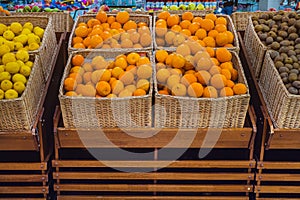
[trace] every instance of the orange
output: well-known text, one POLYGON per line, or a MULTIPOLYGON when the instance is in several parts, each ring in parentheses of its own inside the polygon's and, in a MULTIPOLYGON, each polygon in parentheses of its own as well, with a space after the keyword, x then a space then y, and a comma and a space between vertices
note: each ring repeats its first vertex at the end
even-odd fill
POLYGON ((103 41, 105 41, 112 37, 113 36, 109 33, 111 32, 105 31, 101 33, 100 36, 102 37, 103 41))
POLYGON ((123 26, 118 22, 113 22, 110 26, 111 29, 119 29, 123 26))
POLYGON ((200 17, 194 17, 192 21, 192 22, 196 22, 200 24, 199 25, 202 23, 203 19, 200 17))
POLYGON ((88 20, 87 24, 89 28, 92 28, 96 25, 100 25, 101 24, 99 20, 97 19, 93 19, 93 18, 89 20, 88 20))
POLYGON ((167 20, 167 19, 170 15, 171 14, 167 11, 163 11, 161 12, 157 15, 158 19, 162 19, 167 20))
POLYGON ((215 64, 213 65, 219 66, 220 64, 218 60, 219 59, 213 58, 211 58, 211 61, 215 64))
POLYGON ((80 26, 86 26, 87 28, 87 24, 85 22, 81 22, 78 24, 78 28, 80 26))
POLYGON ((160 24, 164 26, 165 27, 167 27, 167 23, 166 20, 160 19, 159 18, 156 22, 155 26, 156 24, 156 28, 158 24, 160 24))
POLYGON ((222 47, 230 47, 228 48, 233 47, 235 47, 231 44, 226 44, 222 47))
POLYGON ((131 65, 135 65, 140 58, 140 55, 138 53, 132 52, 133 53, 129 53, 127 56, 127 62, 131 65))
POLYGON ((216 74, 212 76, 210 80, 210 84, 215 87, 215 88, 220 89, 226 86, 227 80, 225 76, 221 74, 216 74))
POLYGON ((185 20, 192 21, 194 17, 192 12, 184 12, 182 15, 182 20, 185 20))
POLYGON ((189 29, 182 29, 180 33, 187 37, 191 36, 191 33, 189 29))
POLYGON ((162 24, 160 23, 158 24, 157 24, 155 28, 155 32, 158 37, 164 37, 167 32, 168 29, 162 24))
POLYGON ((206 13, 205 19, 209 19, 213 21, 214 21, 218 18, 217 17, 215 14, 211 13, 207 14, 206 13))
POLYGON ((80 26, 75 29, 75 34, 76 36, 84 38, 85 37, 88 35, 88 28, 85 26, 80 26))
POLYGON ((111 72, 113 77, 118 78, 120 77, 118 76, 124 72, 124 70, 120 67, 114 67, 111 72))
POLYGON ((171 54, 169 54, 166 59, 165 62, 166 65, 171 66, 172 66, 172 62, 174 57, 175 57, 175 54, 173 53, 171 54))
POLYGON ((226 25, 222 24, 217 24, 215 27, 215 31, 216 29, 219 33, 227 31, 227 29, 226 25))
POLYGON ((139 66, 145 64, 150 64, 150 61, 148 57, 144 56, 140 56, 139 60, 137 61, 136 66, 139 66))
POLYGON ((181 26, 177 25, 173 25, 171 28, 172 31, 176 33, 180 32, 182 30, 181 26))
POLYGON ((112 82, 111 85, 112 93, 117 95, 124 89, 124 85, 122 81, 118 80, 116 80, 112 82))
POLYGON ((111 86, 113 82, 117 80, 115 77, 111 77, 110 81, 109 82, 109 83, 111 86))
POLYGON ((202 96, 203 92, 203 86, 199 83, 195 82, 191 84, 188 87, 187 92, 189 96, 198 98, 202 96))
POLYGON ((103 81, 107 81, 108 82, 110 80, 111 76, 111 71, 107 69, 103 69, 99 70, 100 72, 99 71, 100 79, 98 80, 103 81))
POLYGON ((84 57, 82 55, 78 54, 72 57, 72 65, 75 66, 81 66, 82 65, 84 61, 84 57))
POLYGON ((78 74, 83 75, 85 71, 84 70, 81 66, 75 66, 71 68, 69 74, 74 73, 80 73, 78 74))
POLYGON ((216 42, 217 46, 220 46, 221 47, 227 44, 228 42, 228 37, 226 33, 224 31, 223 33, 219 33, 216 37, 216 42))
POLYGON ((127 57, 125 56, 126 57, 121 56, 123 57, 119 56, 121 57, 116 58, 115 63, 115 67, 119 67, 124 70, 126 69, 128 65, 127 61, 127 57))
POLYGON ((101 81, 97 83, 96 88, 97 93, 103 97, 108 96, 106 95, 110 94, 111 90, 111 87, 109 83, 105 81, 101 81))
POLYGON ((146 95, 146 91, 142 89, 137 89, 133 92, 133 96, 141 96, 146 95))
POLYGON ((71 75, 70 73, 68 77, 75 79, 78 84, 81 84, 83 81, 83 79, 81 75, 79 74, 81 73, 71 73, 71 75))
POLYGON ((172 65, 174 68, 178 68, 179 69, 183 67, 184 67, 186 61, 184 57, 178 54, 176 54, 175 56, 174 54, 172 61, 172 65))
POLYGON ((146 33, 143 33, 140 38, 140 44, 144 47, 149 47, 151 45, 152 41, 151 35, 146 33))
POLYGON ((197 42, 201 45, 199 46, 206 47, 205 41, 204 43, 203 40, 197 40, 197 42))
POLYGON ((67 96, 78 96, 78 94, 74 91, 69 91, 64 94, 67 96))
POLYGON ((101 25, 103 29, 103 30, 107 30, 110 29, 110 24, 106 23, 102 23, 101 25))
POLYGON ((167 19, 167 23, 168 27, 172 27, 172 26, 180 24, 179 23, 179 16, 176 14, 171 14, 167 19))
POLYGON ((145 26, 147 27, 148 26, 146 22, 140 22, 137 24, 139 28, 145 26))
POLYGON ((207 38, 207 33, 205 29, 199 28, 201 29, 199 29, 195 32, 195 36, 197 36, 199 40, 203 40, 206 36, 207 38))
POLYGON ((101 23, 105 23, 107 20, 107 15, 105 11, 99 10, 101 11, 98 11, 97 15, 96 13, 96 19, 100 21, 101 23))
POLYGON ((65 79, 64 82, 64 89, 67 91, 71 91, 75 90, 75 89, 77 86, 77 81, 73 78, 69 77, 65 79))
POLYGON ((185 20, 181 21, 179 25, 184 29, 188 29, 191 24, 192 23, 188 20, 185 20))
POLYGON ((118 12, 116 16, 116 21, 122 24, 124 24, 128 21, 130 16, 128 12, 124 11, 120 11, 122 12, 118 12))
POLYGON ((159 89, 158 94, 165 95, 169 95, 169 92, 166 90, 160 90, 159 89))
POLYGON ((235 68, 234 70, 233 68, 232 73, 231 79, 234 81, 236 81, 238 78, 238 72, 235 68))
POLYGON ((126 69, 126 71, 129 71, 132 72, 135 76, 137 72, 137 67, 134 65, 129 65, 126 69))
POLYGON ((200 23, 201 28, 206 29, 204 30, 209 31, 213 29, 214 27, 214 22, 210 19, 204 19, 201 23, 201 25, 200 23))
POLYGON ((233 43, 234 39, 234 37, 233 33, 229 31, 225 31, 225 32, 227 35, 228 43, 231 43, 229 44, 233 43))
POLYGON ((181 83, 185 85, 187 87, 191 84, 197 82, 197 79, 195 75, 193 74, 185 74, 181 79, 181 83))
POLYGON ((165 50, 157 50, 155 56, 155 57, 158 63, 159 62, 163 62, 161 63, 165 62, 165 61, 168 56, 168 52, 165 50))
POLYGON ((193 36, 200 27, 199 23, 195 22, 194 22, 190 24, 188 28, 190 31, 193 36))
POLYGON ((123 25, 123 29, 126 31, 130 30, 131 29, 137 29, 137 26, 136 22, 132 21, 134 20, 130 20, 128 21, 123 25))
POLYGON ((220 62, 227 62, 231 61, 232 57, 232 54, 225 48, 218 48, 216 51, 216 57, 219 61, 220 62))
POLYGON ((206 49, 205 49, 210 56, 210 57, 214 57, 215 55, 215 50, 211 47, 206 47, 206 49))
POLYGON ((215 39, 219 32, 216 30, 212 30, 208 32, 208 36, 210 36, 214 38, 215 39))
POLYGON ((96 28, 94 29, 93 29, 89 35, 90 36, 97 35, 101 35, 103 32, 104 31, 100 28, 96 28))
POLYGON ((125 84, 123 85, 128 85, 133 83, 134 79, 134 75, 133 73, 129 71, 126 71, 122 73, 119 75, 119 80, 120 80, 125 84))
POLYGON ((203 85, 208 85, 209 82, 211 77, 210 73, 205 70, 203 70, 196 72, 195 75, 197 78, 198 82, 202 84, 203 85))
POLYGON ((139 28, 138 27, 138 32, 141 36, 143 33, 151 34, 149 27, 144 26, 139 28))
POLYGON ((80 37, 76 36, 77 37, 73 37, 72 40, 72 45, 76 44, 77 43, 82 43, 83 41, 84 40, 80 37))
POLYGON ((91 47, 94 48, 98 48, 102 46, 103 45, 103 41, 102 37, 98 35, 93 35, 95 36, 91 36, 90 43, 91 47))
POLYGON ((107 19, 107 23, 111 24, 110 25, 114 22, 115 22, 115 17, 113 16, 108 16, 107 19))
POLYGON ((150 82, 146 79, 139 79, 137 83, 136 84, 136 88, 138 89, 142 89, 146 91, 147 93, 150 87, 150 82))
POLYGON ((203 41, 207 47, 216 47, 216 42, 214 38, 209 36, 207 38, 206 36, 203 40, 203 41))
POLYGON ((210 98, 216 98, 218 97, 218 93, 216 89, 217 88, 215 88, 212 86, 208 86, 204 88, 203 93, 203 97, 210 98))
POLYGON ((227 80, 226 86, 232 88, 234 88, 232 87, 236 84, 231 80, 227 80))
POLYGON ((231 78, 231 71, 230 73, 229 69, 221 69, 221 74, 222 74, 227 78, 225 79, 230 80, 231 78))
POLYGON ((86 47, 90 46, 91 42, 91 37, 86 37, 83 41, 83 43, 85 46, 86 47))
POLYGON ((233 90, 234 94, 236 95, 240 95, 248 93, 247 92, 247 88, 245 84, 241 83, 238 83, 234 85, 233 90))
POLYGON ((229 87, 225 87, 221 89, 220 92, 220 96, 222 97, 229 96, 233 96, 234 94, 233 90, 229 87))
POLYGON ((215 21, 216 26, 218 24, 224 24, 226 26, 227 25, 227 21, 226 18, 222 17, 218 17, 215 21))

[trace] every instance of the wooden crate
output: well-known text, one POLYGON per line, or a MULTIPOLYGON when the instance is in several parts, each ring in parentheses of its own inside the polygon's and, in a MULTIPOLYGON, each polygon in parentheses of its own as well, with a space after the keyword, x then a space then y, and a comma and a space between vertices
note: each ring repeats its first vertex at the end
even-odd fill
POLYGON ((261 133, 260 143, 261 141, 259 160, 257 165, 256 182, 254 191, 256 194, 257 199, 263 200, 272 199, 299 199, 300 193, 300 164, 299 160, 300 144, 300 129, 283 129, 275 128, 267 109, 266 103, 263 97, 262 92, 257 81, 255 81, 255 74, 250 65, 249 56, 244 45, 241 46, 242 57, 245 59, 244 66, 250 70, 249 74, 252 78, 254 87, 257 92, 257 96, 260 102, 259 108, 260 107, 262 114, 262 121, 261 119, 262 126, 260 131, 261 133))
MULTIPOLYGON (((49 192, 49 189, 50 159, 53 152, 53 138, 48 124, 49 120, 45 120, 50 113, 44 111, 50 108, 46 108, 46 92, 52 80, 50 79, 46 82, 45 91, 42 95, 42 102, 38 108, 38 113, 34 124, 32 130, 22 131, 10 131, 0 132, 0 199, 34 199, 39 200, 43 199, 45 200, 49 192)), ((48 65, 51 66, 50 76, 51 78, 54 70, 54 65, 59 54, 58 48, 56 52, 53 56, 52 62, 48 65)), ((63 34, 60 38, 59 47, 61 46, 64 37, 63 34)))
POLYGON ((177 134, 178 129, 148 129, 102 129, 70 129, 64 128, 59 107, 54 118, 55 154, 55 158, 52 162, 53 176, 55 180, 54 189, 57 193, 57 200, 72 199, 140 199, 171 199, 175 200, 184 199, 249 199, 248 194, 252 192, 253 186, 255 162, 253 158, 253 145, 256 134, 255 117, 253 110, 249 109, 244 128, 230 128, 222 130, 219 139, 213 149, 214 153, 207 158, 199 159, 198 152, 201 147, 209 148, 210 144, 204 143, 208 129, 181 129, 180 142, 174 143, 167 151, 175 152, 185 148, 181 143, 189 139, 190 135, 194 133, 194 138, 184 154, 178 160, 172 160, 159 150, 167 145, 177 134), (150 156, 135 159, 113 158, 109 154, 100 161, 93 157, 88 150, 101 149, 101 152, 107 150, 116 150, 120 148, 136 152, 151 152, 150 156), (111 143, 106 143, 104 139, 95 136, 103 131, 111 143), (137 134, 141 137, 133 137, 132 134, 137 134), (149 133, 153 136, 144 139, 149 133), (141 173, 132 173, 129 169, 141 173), (238 151, 244 152, 241 154, 235 153, 238 151), (150 170, 150 172, 139 170, 150 170))

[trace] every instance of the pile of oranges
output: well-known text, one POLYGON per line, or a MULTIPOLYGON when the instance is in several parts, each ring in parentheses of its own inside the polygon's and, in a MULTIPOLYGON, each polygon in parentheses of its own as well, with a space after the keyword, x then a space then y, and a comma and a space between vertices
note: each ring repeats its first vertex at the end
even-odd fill
POLYGON ((149 93, 150 85, 152 74, 152 68, 150 60, 146 53, 139 53, 133 52, 131 53, 118 55, 114 60, 108 60, 99 55, 95 56, 91 59, 85 59, 81 54, 77 54, 72 57, 72 67, 67 77, 64 81, 65 96, 74 96, 97 97, 101 98, 104 97, 111 98, 118 97, 141 96, 145 95, 149 93))
POLYGON ((143 48, 150 47, 152 42, 151 32, 149 26, 146 22, 140 22, 138 23, 130 19, 130 14, 125 11, 118 12, 116 16, 112 15, 108 16, 105 12, 100 10, 97 14, 95 18, 89 19, 86 23, 82 22, 78 23, 74 33, 74 37, 72 39, 72 47, 80 49, 91 49, 100 48, 104 49, 117 48, 143 48))
POLYGON ((193 53, 191 49, 198 45, 196 41, 191 40, 180 45, 177 49, 176 52, 170 53, 165 50, 157 50, 155 55, 156 61, 156 77, 158 85, 158 93, 163 95, 186 96, 198 98, 200 97, 213 98, 246 94, 247 92, 247 88, 245 84, 241 83, 237 83, 238 79, 238 72, 234 67, 232 61, 232 53, 225 48, 219 48, 216 50, 210 47, 203 48, 193 53))
POLYGON ((212 13, 204 15, 205 17, 194 16, 192 12, 185 12, 180 16, 176 14, 171 14, 167 11, 163 11, 157 15, 157 19, 155 23, 155 37, 156 43, 158 47, 176 47, 183 43, 187 38, 193 39, 198 42, 201 46, 206 47, 233 47, 234 38, 234 34, 227 29, 228 23, 225 17, 219 16, 219 17, 212 13))

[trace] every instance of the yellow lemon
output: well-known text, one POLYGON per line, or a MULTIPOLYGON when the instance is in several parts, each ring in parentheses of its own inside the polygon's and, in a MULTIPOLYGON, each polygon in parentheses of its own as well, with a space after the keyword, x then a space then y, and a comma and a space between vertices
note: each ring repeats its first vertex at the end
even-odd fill
POLYGON ((18 98, 18 92, 13 89, 10 89, 6 91, 5 94, 5 99, 11 99, 18 98))

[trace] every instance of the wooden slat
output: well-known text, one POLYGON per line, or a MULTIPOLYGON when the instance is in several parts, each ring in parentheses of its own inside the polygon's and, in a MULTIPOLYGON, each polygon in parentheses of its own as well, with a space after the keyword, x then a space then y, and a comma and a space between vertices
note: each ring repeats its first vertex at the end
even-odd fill
POLYGON ((4 132, 0 132, 0 150, 5 151, 16 151, 20 150, 27 151, 25 150, 32 151, 37 151, 35 143, 35 138, 32 134, 31 132, 27 132, 13 133, 9 132, 9 133, 4 132))
POLYGON ((18 171, 25 170, 47 170, 47 164, 46 162, 36 163, 26 163, 20 162, 16 163, 8 162, 1 162, 0 165, 0 170, 6 170, 11 171, 20 170, 18 171))
POLYGON ((258 165, 258 169, 300 169, 300 162, 259 162, 258 165))
POLYGON ((180 134, 178 129, 131 129, 123 130, 117 129, 91 130, 83 129, 73 130, 61 128, 58 128, 59 141, 61 148, 104 148, 115 148, 115 146, 123 148, 160 148, 168 146, 171 148, 185 148, 189 147, 193 148, 197 148, 201 147, 206 148, 212 147, 217 148, 248 148, 252 133, 252 128, 212 129, 203 129, 180 129, 180 134), (220 134, 220 136, 217 142, 213 140, 202 144, 207 134, 220 134), (179 139, 172 143, 171 142, 175 137, 179 139), (101 134, 102 130, 105 134, 101 134))
MULTIPOLYGON (((9 200, 41 200, 46 200, 46 198, 9 198, 9 200)), ((8 200, 7 198, 0 198, 0 200, 8 200)))
POLYGON ((17 175, 7 175, 1 174, 0 177, 0 182, 41 182, 48 181, 48 176, 44 175, 35 175, 31 174, 17 175))
POLYGON ((259 181, 282 181, 280 182, 285 181, 298 181, 296 182, 300 181, 300 174, 260 174, 262 175, 257 175, 256 180, 259 181))
POLYGON ((155 192, 153 191, 160 192, 249 192, 252 190, 252 186, 240 185, 195 185, 197 184, 189 185, 170 185, 165 184, 153 185, 145 185, 141 184, 137 185, 119 184, 91 185, 93 184, 59 184, 58 186, 56 183, 54 187, 56 191, 94 191, 107 191, 130 192, 155 192))
POLYGON ((0 186, 0 194, 47 194, 48 192, 48 187, 42 186, 0 186))
POLYGON ((300 200, 300 198, 282 198, 271 197, 267 198, 256 198, 256 200, 300 200))
POLYGON ((71 200, 69 199, 76 200, 249 200, 249 197, 245 197, 225 196, 209 196, 205 197, 195 196, 149 196, 59 196, 58 195, 57 200, 71 200))
POLYGON ((259 193, 272 193, 276 194, 281 193, 287 193, 287 194, 289 193, 300 194, 300 186, 288 186, 284 185, 286 186, 260 186, 255 188, 255 191, 259 193))
POLYGON ((88 180, 94 179, 101 180, 157 180, 253 180, 254 174, 240 173, 101 173, 97 172, 93 173, 88 172, 84 173, 68 172, 54 172, 53 177, 57 179, 63 180, 61 179, 75 180, 79 179, 88 180))
POLYGON ((273 134, 272 139, 270 143, 269 149, 300 149, 300 129, 286 129, 288 130, 282 129, 275 129, 273 134))
POLYGON ((127 168, 131 167, 140 168, 152 168, 156 167, 157 168, 161 167, 174 168, 246 168, 246 169, 255 167, 255 160, 250 161, 222 160, 217 160, 219 161, 214 160, 196 161, 192 160, 178 161, 93 161, 87 160, 83 161, 73 160, 63 160, 65 161, 57 160, 53 160, 52 163, 53 167, 58 167, 65 168, 72 167, 74 168, 87 167, 91 168, 96 167, 120 167, 127 168))

